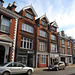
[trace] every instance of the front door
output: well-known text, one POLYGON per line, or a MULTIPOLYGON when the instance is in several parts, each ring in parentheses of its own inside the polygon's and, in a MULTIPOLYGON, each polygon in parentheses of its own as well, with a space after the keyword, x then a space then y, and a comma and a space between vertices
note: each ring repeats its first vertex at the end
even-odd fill
POLYGON ((28 65, 29 67, 33 67, 33 55, 32 54, 28 54, 28 65))
POLYGON ((5 47, 1 45, 0 46, 0 64, 3 64, 4 63, 4 59, 5 51, 5 47))

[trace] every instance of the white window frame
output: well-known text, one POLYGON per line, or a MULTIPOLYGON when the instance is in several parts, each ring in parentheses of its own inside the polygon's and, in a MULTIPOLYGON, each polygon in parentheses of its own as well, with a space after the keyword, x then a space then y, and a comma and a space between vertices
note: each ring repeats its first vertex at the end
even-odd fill
POLYGON ((62 48, 62 54, 65 54, 65 48, 62 48))
POLYGON ((33 17, 30 13, 26 12, 25 15, 26 17, 31 19, 32 21, 33 19, 33 17))
POLYGON ((10 21, 9 19, 2 17, 1 22, 1 31, 6 33, 10 33, 10 21), (6 27, 7 29, 9 31, 6 31, 6 27), (9 24, 5 24, 8 23, 9 23, 9 24), (3 21, 4 19, 4 23, 3 21), (2 28, 2 26, 3 26, 3 27, 2 28))
POLYGON ((56 40, 56 36, 52 34, 51 35, 51 40, 56 40))
POLYGON ((41 55, 41 64, 46 64, 46 55, 41 55))
POLYGON ((47 46, 46 42, 39 41, 39 51, 47 51, 47 46))
POLYGON ((51 52, 57 52, 57 45, 52 43, 51 46, 51 52))
POLYGON ((21 39, 22 45, 22 47, 19 47, 25 49, 29 49, 32 50, 33 48, 33 40, 31 39, 23 37, 22 38, 24 39, 21 39), (26 48, 24 47, 24 43, 26 42, 26 48), (27 48, 28 44, 27 46, 27 43, 29 43, 29 47, 27 48), (31 49, 30 48, 30 44, 32 44, 31 49), (30 41, 32 40, 32 42, 30 41), (26 40, 25 41, 25 39, 26 39, 26 40), (29 40, 29 41, 28 42, 28 40, 29 40))
POLYGON ((46 22, 42 20, 41 19, 41 24, 45 26, 46 26, 46 22))
POLYGON ((62 38, 62 44, 65 44, 65 42, 62 38))
POLYGON ((45 37, 46 38, 47 37, 47 33, 45 31, 41 30, 39 30, 39 36, 45 37))
POLYGON ((22 24, 22 30, 27 31, 25 32, 33 33, 33 27, 27 24, 23 23, 22 24))

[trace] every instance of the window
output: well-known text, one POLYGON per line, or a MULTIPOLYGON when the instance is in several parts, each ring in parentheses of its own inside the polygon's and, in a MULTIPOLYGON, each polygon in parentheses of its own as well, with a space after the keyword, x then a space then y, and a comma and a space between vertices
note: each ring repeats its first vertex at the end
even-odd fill
POLYGON ((46 63, 46 56, 45 55, 41 55, 41 63, 44 64, 46 63))
POLYGON ((51 35, 51 40, 56 40, 56 36, 52 34, 51 35))
POLYGON ((45 26, 46 26, 46 22, 42 20, 41 19, 41 24, 45 26))
POLYGON ((57 45, 55 44, 51 44, 51 52, 57 52, 57 45))
POLYGON ((20 63, 17 63, 17 66, 20 67, 26 67, 20 63))
POLYGON ((1 25, 1 31, 3 31, 9 33, 10 29, 10 20, 6 19, 7 18, 2 18, 1 25))
POLYGON ((69 47, 70 45, 69 40, 67 43, 69 47))
POLYGON ((21 48, 30 49, 32 49, 33 40, 28 38, 22 37, 21 38, 21 48))
POLYGON ((62 48, 62 54, 65 54, 65 48, 62 48))
POLYGON ((32 21, 33 20, 33 16, 29 13, 27 11, 25 15, 28 19, 29 17, 32 21))
POLYGON ((63 38, 62 40, 62 44, 65 44, 63 38))
POLYGON ((43 30, 40 30, 39 32, 39 36, 46 37, 47 37, 46 31, 45 33, 43 30))
POLYGON ((39 42, 39 50, 42 51, 46 51, 47 50, 46 47, 47 49, 46 44, 45 42, 39 42))
POLYGON ((54 27, 51 28, 53 29, 51 30, 56 31, 56 28, 54 27))
POLYGON ((68 53, 70 56, 70 49, 68 49, 68 53))
POLYGON ((33 33, 33 27, 27 24, 24 24, 23 22, 22 26, 22 30, 26 31, 30 33, 33 33))

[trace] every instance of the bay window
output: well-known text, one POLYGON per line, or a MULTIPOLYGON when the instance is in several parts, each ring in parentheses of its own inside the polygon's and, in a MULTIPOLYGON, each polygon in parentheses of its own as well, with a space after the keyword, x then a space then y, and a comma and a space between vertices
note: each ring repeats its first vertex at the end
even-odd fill
POLYGON ((33 27, 27 24, 24 24, 23 22, 22 26, 22 30, 26 31, 30 33, 33 33, 33 27))
POLYGON ((52 34, 51 35, 51 40, 56 40, 56 36, 52 34))
POLYGON ((1 31, 8 33, 10 32, 10 20, 5 18, 2 18, 1 23, 1 31))
POLYGON ((39 36, 46 37, 47 37, 47 35, 45 31, 41 30, 39 32, 39 36))

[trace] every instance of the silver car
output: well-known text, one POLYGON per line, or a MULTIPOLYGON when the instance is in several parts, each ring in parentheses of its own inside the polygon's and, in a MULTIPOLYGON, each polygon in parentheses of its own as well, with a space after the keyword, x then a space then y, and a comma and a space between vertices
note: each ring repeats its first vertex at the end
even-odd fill
POLYGON ((21 63, 15 62, 11 63, 13 62, 5 64, 1 66, 0 67, 0 73, 1 75, 5 75, 18 74, 27 73, 27 75, 31 75, 32 73, 33 72, 34 72, 33 68, 29 67, 27 67, 21 63))
POLYGON ((54 64, 50 65, 49 69, 53 69, 58 71, 59 69, 63 69, 64 71, 65 67, 65 63, 63 62, 54 62, 54 64))

